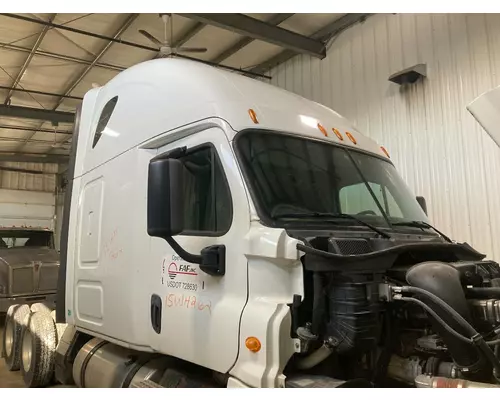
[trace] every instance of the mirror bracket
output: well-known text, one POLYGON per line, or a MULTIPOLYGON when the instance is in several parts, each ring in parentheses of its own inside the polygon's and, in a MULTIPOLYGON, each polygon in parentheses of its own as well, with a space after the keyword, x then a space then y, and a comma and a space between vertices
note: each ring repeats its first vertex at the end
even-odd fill
POLYGON ((212 276, 221 276, 225 275, 225 260, 226 256, 225 245, 213 245, 205 248, 201 251, 201 255, 202 261, 200 264, 200 269, 204 272, 212 276))
POLYGON ((199 264, 201 270, 211 276, 225 276, 225 256, 226 254, 224 245, 215 245, 206 247, 201 251, 201 255, 197 255, 190 253, 185 250, 177 243, 173 237, 166 237, 164 238, 174 251, 176 253, 184 260, 191 263, 199 264))

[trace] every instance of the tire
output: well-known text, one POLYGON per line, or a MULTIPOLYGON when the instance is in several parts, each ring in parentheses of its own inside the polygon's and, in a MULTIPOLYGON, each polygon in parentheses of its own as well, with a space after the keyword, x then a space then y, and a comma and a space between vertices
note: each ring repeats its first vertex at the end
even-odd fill
POLYGON ((30 315, 30 309, 28 305, 14 305, 9 308, 6 316, 2 344, 6 368, 10 371, 16 371, 20 369, 20 356, 23 325, 26 315, 30 315))
POLYGON ((57 333, 56 326, 49 313, 41 312, 35 312, 29 317, 29 321, 23 332, 21 350, 21 370, 24 382, 27 387, 44 387, 48 385, 52 382, 54 374, 55 352, 57 341, 57 333))
POLYGON ((67 326, 67 324, 59 323, 54 324, 56 325, 57 339, 56 344, 59 344, 59 342, 61 339, 67 326))
POLYGON ((52 309, 44 303, 33 303, 30 308, 32 313, 39 312, 44 312, 51 313, 52 311, 52 309))

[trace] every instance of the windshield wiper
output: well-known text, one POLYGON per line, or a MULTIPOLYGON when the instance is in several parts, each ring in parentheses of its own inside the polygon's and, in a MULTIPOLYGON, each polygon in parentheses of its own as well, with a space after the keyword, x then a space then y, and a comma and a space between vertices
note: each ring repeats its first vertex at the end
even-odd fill
POLYGON ((303 217, 308 218, 322 218, 326 220, 337 219, 349 219, 353 220, 377 233, 383 237, 388 239, 392 237, 389 234, 366 222, 356 217, 349 214, 337 213, 339 214, 332 213, 310 212, 304 213, 288 213, 278 214, 271 216, 274 218, 299 218, 303 217))
POLYGON ((392 223, 393 226, 404 226, 420 228, 421 229, 425 228, 434 230, 437 233, 449 243, 453 243, 453 242, 450 238, 433 226, 428 223, 424 221, 408 221, 406 222, 400 222, 392 223))

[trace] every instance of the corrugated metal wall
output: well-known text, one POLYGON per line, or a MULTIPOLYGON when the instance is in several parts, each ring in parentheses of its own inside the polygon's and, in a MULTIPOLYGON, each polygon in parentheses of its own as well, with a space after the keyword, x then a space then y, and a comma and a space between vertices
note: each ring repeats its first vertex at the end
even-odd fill
POLYGON ((47 192, 55 193, 56 185, 56 175, 58 171, 58 164, 52 164, 31 163, 13 162, 2 162, 0 165, 0 188, 15 190, 25 190, 47 192), (1 167, 44 172, 44 174, 33 174, 15 171, 2 170, 1 167))
MULTIPOLYGON (((23 203, 28 212, 29 216, 36 215, 40 217, 40 201, 35 199, 52 199, 47 204, 51 204, 50 218, 55 220, 51 220, 51 225, 55 230, 55 239, 56 249, 59 249, 60 240, 64 192, 56 191, 57 181, 57 174, 60 167, 56 164, 27 163, 17 162, 0 162, 0 195, 7 193, 16 198, 16 202, 23 203), (37 171, 43 172, 43 174, 37 174, 15 171, 14 169, 37 171), (6 169, 2 171, 2 167, 6 169)), ((2 217, 2 211, 13 207, 11 203, 4 198, 0 198, 0 220, 2 217)))
POLYGON ((348 29, 333 41, 326 59, 320 60, 306 56, 298 56, 272 71, 272 83, 329 106, 353 121, 361 131, 385 146, 402 175, 416 194, 426 196, 432 222, 456 240, 465 241, 500 261, 500 151, 465 108, 468 103, 483 92, 500 84, 500 14, 387 14, 372 16, 363 24, 348 29), (405 91, 388 81, 388 77, 393 73, 418 63, 427 63, 428 77, 405 91))

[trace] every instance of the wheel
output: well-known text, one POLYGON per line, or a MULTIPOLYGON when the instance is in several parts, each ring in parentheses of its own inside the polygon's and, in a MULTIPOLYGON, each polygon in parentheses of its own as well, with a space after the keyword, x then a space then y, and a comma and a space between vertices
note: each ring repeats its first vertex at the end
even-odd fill
POLYGON ((51 313, 52 311, 52 309, 50 307, 43 303, 33 303, 30 308, 32 313, 39 312, 44 312, 51 313))
POLYGON ((6 367, 10 371, 17 371, 20 367, 20 359, 21 337, 25 316, 29 314, 30 310, 28 305, 13 305, 8 310, 5 321, 2 344, 6 367))
POLYGON ((24 382, 27 387, 44 387, 51 383, 54 373, 54 365, 55 351, 57 343, 57 332, 55 323, 49 313, 41 312, 36 312, 31 315, 23 332, 22 338, 21 359, 21 370, 24 382))

